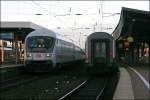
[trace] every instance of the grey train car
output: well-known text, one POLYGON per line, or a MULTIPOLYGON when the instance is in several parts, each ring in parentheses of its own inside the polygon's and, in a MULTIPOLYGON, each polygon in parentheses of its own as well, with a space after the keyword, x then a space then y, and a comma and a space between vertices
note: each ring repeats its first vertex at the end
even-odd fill
POLYGON ((85 53, 78 47, 74 44, 73 43, 70 39, 68 39, 61 35, 50 30, 43 28, 44 29, 39 29, 32 32, 28 34, 26 38, 25 37, 25 42, 24 59, 24 65, 27 70, 31 72, 41 72, 50 71, 53 69, 58 68, 63 66, 61 65, 64 65, 78 61, 84 61, 85 59, 85 53))
POLYGON ((103 70, 111 70, 111 69, 113 66, 113 60, 115 56, 114 53, 114 41, 113 37, 109 34, 105 32, 96 32, 94 33, 93 33, 88 36, 85 44, 86 56, 87 57, 86 60, 87 65, 93 69, 91 70, 95 69, 95 71, 102 72, 106 72, 103 70))

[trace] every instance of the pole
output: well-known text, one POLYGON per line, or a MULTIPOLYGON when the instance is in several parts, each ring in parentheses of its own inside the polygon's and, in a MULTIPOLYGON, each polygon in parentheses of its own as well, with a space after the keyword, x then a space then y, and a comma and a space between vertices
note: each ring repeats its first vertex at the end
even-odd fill
POLYGON ((17 65, 19 61, 19 56, 18 58, 19 54, 19 52, 18 48, 19 50, 18 45, 18 37, 16 32, 15 35, 15 51, 16 61, 15 61, 17 65))
POLYGON ((148 45, 149 51, 148 50, 149 53, 149 67, 150 65, 150 39, 149 42, 149 47, 148 45))
POLYGON ((3 40, 1 40, 1 47, 2 45, 1 54, 1 61, 3 64, 4 60, 4 49, 3 40))

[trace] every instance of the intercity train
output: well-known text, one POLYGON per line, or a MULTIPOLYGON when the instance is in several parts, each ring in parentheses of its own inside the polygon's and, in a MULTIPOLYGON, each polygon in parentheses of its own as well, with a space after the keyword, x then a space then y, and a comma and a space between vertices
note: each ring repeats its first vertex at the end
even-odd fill
POLYGON ((24 58, 24 64, 25 68, 29 71, 36 71, 41 72, 46 71, 50 71, 53 69, 61 67, 64 65, 71 63, 78 62, 84 62, 85 58, 85 52, 79 47, 74 44, 72 40, 68 39, 61 35, 50 30, 43 28, 42 29, 38 29, 33 31, 34 32, 29 33, 25 39, 25 43, 24 58))

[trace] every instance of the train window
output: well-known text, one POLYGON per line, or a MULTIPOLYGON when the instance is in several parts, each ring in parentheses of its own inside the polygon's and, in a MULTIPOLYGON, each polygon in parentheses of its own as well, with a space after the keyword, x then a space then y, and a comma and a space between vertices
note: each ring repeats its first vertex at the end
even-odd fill
POLYGON ((57 46, 60 47, 61 47, 61 43, 60 40, 57 39, 57 46))
POLYGON ((94 49, 95 47, 94 56, 97 57, 101 57, 106 58, 106 43, 104 42, 96 42, 95 45, 94 49))
POLYGON ((27 43, 29 48, 48 48, 46 49, 51 48, 53 40, 52 38, 48 37, 30 37, 29 39, 28 37, 27 43))
POLYGON ((57 44, 59 44, 59 40, 57 38, 57 44))

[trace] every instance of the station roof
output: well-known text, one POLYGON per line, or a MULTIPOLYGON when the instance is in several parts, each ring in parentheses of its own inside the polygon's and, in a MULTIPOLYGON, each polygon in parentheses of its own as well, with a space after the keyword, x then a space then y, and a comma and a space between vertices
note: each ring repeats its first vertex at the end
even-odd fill
POLYGON ((7 33, 12 32, 16 34, 20 37, 20 40, 23 40, 26 36, 27 34, 36 29, 39 29, 43 27, 38 25, 37 25, 31 22, 27 22, 23 21, 23 22, 18 21, 20 22, 11 21, 7 21, 5 22, 1 22, 0 26, 1 28, 1 33, 5 33, 9 32, 7 33))
POLYGON ((24 31, 25 29, 25 31, 29 30, 33 30, 41 28, 40 26, 35 24, 31 22, 17 22, 11 21, 9 22, 1 22, 1 31, 16 31, 14 30, 18 31, 19 30, 24 31))
POLYGON ((120 19, 120 20, 117 26, 113 32, 112 34, 115 39, 119 39, 121 37, 131 36, 135 39, 134 40, 138 41, 141 40, 141 41, 146 40, 150 40, 150 27, 149 29, 150 23, 150 12, 146 11, 139 10, 128 8, 123 7, 121 12, 120 19))

